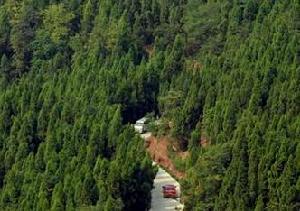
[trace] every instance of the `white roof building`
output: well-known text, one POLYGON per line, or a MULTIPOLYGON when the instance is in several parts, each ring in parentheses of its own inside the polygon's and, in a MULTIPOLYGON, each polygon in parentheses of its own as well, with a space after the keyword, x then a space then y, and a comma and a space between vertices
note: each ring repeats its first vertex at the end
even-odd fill
POLYGON ((149 118, 144 117, 136 121, 136 122, 134 126, 135 130, 139 133, 141 134, 145 132, 146 130, 146 126, 148 119, 149 118))
POLYGON ((136 121, 136 124, 146 124, 148 120, 148 118, 144 117, 136 121))

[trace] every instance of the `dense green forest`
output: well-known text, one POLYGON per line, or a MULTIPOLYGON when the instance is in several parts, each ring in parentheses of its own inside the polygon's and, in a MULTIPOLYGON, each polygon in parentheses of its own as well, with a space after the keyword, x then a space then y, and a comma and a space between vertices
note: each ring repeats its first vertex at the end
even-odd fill
POLYGON ((300 52, 299 48, 300 6, 299 0, 0 0, 0 210, 73 210, 86 207, 97 210, 144 210, 148 208, 155 170, 144 148, 144 143, 129 124, 147 113, 152 112, 168 124, 163 133, 173 136, 179 146, 190 155, 182 167, 187 176, 182 180, 183 198, 186 210, 300 210, 300 52), (200 139, 204 139, 209 143, 207 147, 201 147, 200 139))
POLYGON ((246 210, 300 210, 300 85, 299 48, 300 6, 299 1, 281 0, 273 1, 269 0, 225 1, 203 1, 191 0, 187 5, 187 10, 184 17, 184 29, 187 34, 186 53, 187 59, 199 63, 191 68, 187 67, 178 76, 171 86, 174 90, 184 93, 179 100, 179 106, 174 108, 174 115, 170 114, 174 123, 173 134, 183 140, 188 140, 188 147, 191 154, 190 159, 186 165, 187 177, 183 183, 183 188, 187 210, 246 210), (211 144, 205 148, 199 147, 199 137, 205 137, 211 144))
POLYGON ((132 121, 147 110, 152 110, 155 104, 151 101, 155 92, 152 88, 158 86, 153 83, 153 66, 146 66, 145 53, 141 48, 152 38, 147 31, 140 26, 143 15, 151 12, 151 5, 140 5, 130 1, 57 1, 26 0, 22 1, 1 1, 0 14, 1 77, 0 108, 0 210, 70 210, 87 207, 97 210, 144 210, 149 206, 150 194, 155 171, 152 167, 152 162, 146 154, 143 142, 126 123, 132 121), (139 35, 145 33, 145 38, 139 35))

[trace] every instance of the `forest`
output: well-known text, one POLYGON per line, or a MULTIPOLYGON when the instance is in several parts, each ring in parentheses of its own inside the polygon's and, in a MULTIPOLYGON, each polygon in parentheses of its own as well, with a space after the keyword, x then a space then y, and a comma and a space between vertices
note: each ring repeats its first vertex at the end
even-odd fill
POLYGON ((181 180, 185 210, 218 210, 257 211, 272 210, 287 211, 300 209, 300 50, 300 2, 296 0, 0 0, 0 210, 137 210, 146 210, 150 209, 151 191, 156 170, 144 146, 144 142, 130 125, 149 112, 170 124, 161 132, 171 137, 179 147, 190 154, 181 167, 187 176, 181 180), (200 143, 204 140, 208 143, 205 147, 200 143))

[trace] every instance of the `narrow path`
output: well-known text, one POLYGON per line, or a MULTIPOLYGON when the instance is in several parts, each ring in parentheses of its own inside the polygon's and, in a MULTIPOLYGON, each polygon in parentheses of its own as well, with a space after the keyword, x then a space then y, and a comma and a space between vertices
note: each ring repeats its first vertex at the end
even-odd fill
MULTIPOLYGON (((162 186, 169 184, 175 185, 178 188, 176 188, 179 195, 181 194, 180 185, 170 174, 160 167, 158 166, 158 171, 154 180, 154 188, 151 192, 152 199, 151 200, 151 207, 150 211, 155 211, 176 210, 183 210, 183 206, 180 202, 180 198, 175 199, 169 198, 164 198, 163 195, 162 190, 162 186)), ((151 137, 151 133, 147 133, 145 134, 141 134, 141 137, 145 140, 146 140, 151 137)), ((154 161, 153 160, 153 165, 157 165, 154 161)))

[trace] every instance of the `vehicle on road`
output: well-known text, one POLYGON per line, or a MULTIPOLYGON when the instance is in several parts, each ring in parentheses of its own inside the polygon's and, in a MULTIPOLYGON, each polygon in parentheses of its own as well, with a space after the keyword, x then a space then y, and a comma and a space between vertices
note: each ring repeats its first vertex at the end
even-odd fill
POLYGON ((176 191, 176 186, 171 184, 167 184, 167 185, 162 186, 162 190, 164 198, 177 198, 178 196, 177 189, 176 191))
POLYGON ((163 191, 163 197, 166 198, 178 198, 178 197, 176 189, 170 189, 172 190, 167 190, 163 191))
POLYGON ((165 190, 169 190, 174 189, 175 191, 176 187, 176 186, 171 184, 167 184, 167 185, 162 186, 163 192, 165 190))

